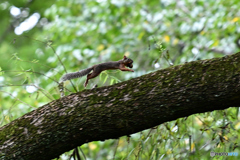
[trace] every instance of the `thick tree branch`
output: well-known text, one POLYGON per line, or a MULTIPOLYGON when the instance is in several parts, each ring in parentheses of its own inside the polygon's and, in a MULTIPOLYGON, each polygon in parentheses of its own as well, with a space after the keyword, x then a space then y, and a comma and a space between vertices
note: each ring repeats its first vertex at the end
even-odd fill
POLYGON ((33 159, 38 160, 54 158, 67 151, 88 142, 116 138, 138 132, 153 127, 162 123, 193 114, 223 109, 235 106, 240 106, 240 53, 220 58, 199 61, 187 63, 183 65, 176 66, 150 73, 143 76, 110 86, 87 90, 61 98, 39 108, 23 116, 0 128, 0 159, 33 159))

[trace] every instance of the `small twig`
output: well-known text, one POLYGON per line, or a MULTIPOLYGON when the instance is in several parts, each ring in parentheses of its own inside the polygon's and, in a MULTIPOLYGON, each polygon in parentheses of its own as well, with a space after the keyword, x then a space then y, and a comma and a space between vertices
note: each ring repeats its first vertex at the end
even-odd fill
POLYGON ((115 159, 115 157, 117 150, 119 142, 119 140, 118 138, 116 146, 113 157, 113 160, 115 159))
POLYGON ((30 107, 34 108, 36 108, 22 101, 16 97, 12 95, 12 94, 5 91, 0 91, 1 92, 5 93, 11 96, 15 99, 26 105, 30 107))
POLYGON ((81 148, 80 146, 79 148, 80 150, 85 160, 86 160, 86 157, 81 148))
POLYGON ((3 85, 1 86, 0 84, 0 87, 12 87, 17 86, 15 87, 26 86, 32 86, 40 90, 45 96, 51 100, 55 100, 54 99, 49 92, 46 91, 48 93, 43 92, 45 91, 44 89, 33 84, 24 84, 20 85, 3 85), (47 96, 49 95, 52 97, 47 96))
MULTIPOLYGON (((31 71, 3 71, 6 72, 20 72, 25 73, 26 72, 38 74, 42 75, 57 83, 59 84, 59 82, 58 81, 53 79, 53 78, 50 77, 45 75, 45 74, 39 72, 31 71)), ((1 71, 0 70, 0 72, 1 72, 1 71)))
MULTIPOLYGON (((65 66, 59 56, 56 52, 54 48, 50 45, 47 43, 43 41, 32 38, 31 38, 28 36, 21 36, 24 37, 37 41, 42 43, 46 45, 52 49, 53 51, 53 52, 58 59, 58 60, 63 68, 64 68, 65 73, 67 73, 66 67, 65 66)), ((77 92, 77 90, 75 86, 72 82, 70 79, 70 81, 75 91, 77 92)))
POLYGON ((81 160, 79 152, 77 146, 74 150, 78 160, 81 160))

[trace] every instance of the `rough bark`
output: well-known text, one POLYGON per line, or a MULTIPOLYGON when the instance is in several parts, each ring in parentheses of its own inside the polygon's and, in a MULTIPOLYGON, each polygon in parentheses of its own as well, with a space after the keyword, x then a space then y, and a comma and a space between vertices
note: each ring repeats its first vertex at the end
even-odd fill
POLYGON ((220 58, 192 62, 158 71, 120 83, 110 86, 87 90, 61 98, 43 106, 23 116, 0 128, 0 159, 19 159, 29 160, 33 159, 38 160, 55 158, 63 153, 83 144, 92 141, 96 141, 117 138, 121 136, 128 135, 153 127, 162 123, 193 114, 224 109, 229 107, 240 106, 240 53, 220 58))

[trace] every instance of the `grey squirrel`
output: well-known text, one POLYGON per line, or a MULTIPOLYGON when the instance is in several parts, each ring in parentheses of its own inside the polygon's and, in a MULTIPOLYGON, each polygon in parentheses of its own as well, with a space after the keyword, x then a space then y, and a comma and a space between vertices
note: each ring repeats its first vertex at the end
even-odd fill
POLYGON ((63 75, 60 81, 61 84, 62 82, 76 78, 78 78, 87 75, 87 80, 85 82, 84 87, 86 87, 88 83, 89 79, 95 78, 97 76, 103 71, 106 70, 116 69, 120 69, 122 71, 128 71, 135 72, 131 69, 125 68, 125 66, 131 68, 133 67, 132 62, 133 64, 133 60, 124 56, 123 59, 119 60, 120 61, 107 62, 98 64, 93 66, 86 69, 81 70, 77 72, 69 73, 63 75), (92 73, 89 72, 93 71, 92 72, 92 73))

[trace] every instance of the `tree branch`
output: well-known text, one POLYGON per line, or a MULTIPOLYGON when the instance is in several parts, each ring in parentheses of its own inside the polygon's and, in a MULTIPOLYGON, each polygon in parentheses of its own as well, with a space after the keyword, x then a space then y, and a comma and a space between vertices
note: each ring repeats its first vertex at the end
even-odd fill
POLYGON ((218 110, 240 105, 240 51, 239 53, 221 58, 191 62, 183 65, 176 66, 150 73, 146 75, 113 85, 104 87, 87 90, 66 96, 60 99, 51 102, 23 116, 0 128, 0 159, 8 160, 9 159, 51 159, 57 157, 63 153, 83 144, 92 141, 96 141, 117 138, 121 136, 128 135, 153 127, 162 123, 193 114, 218 110))

